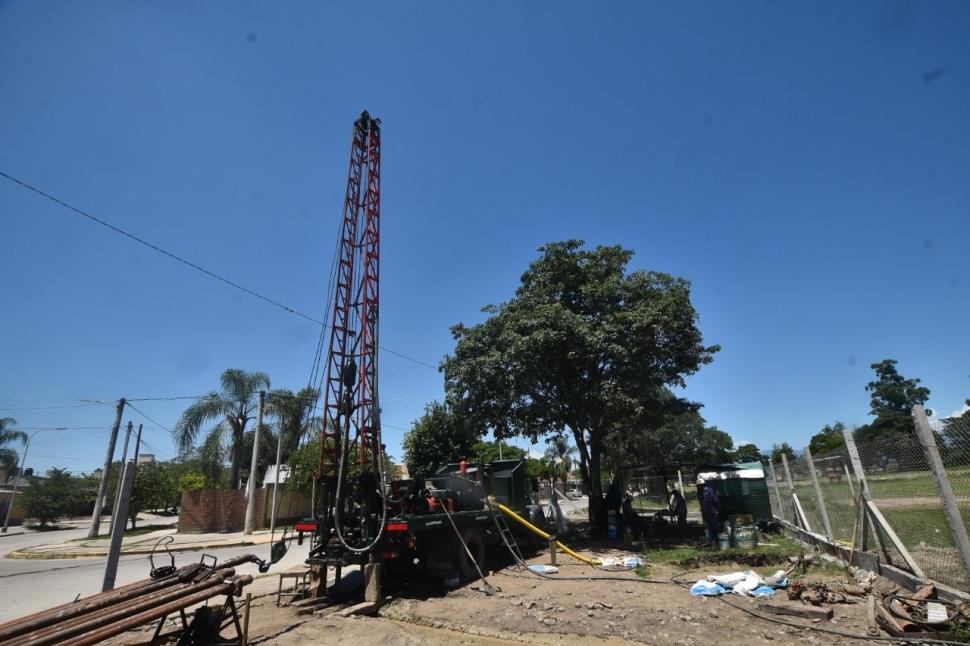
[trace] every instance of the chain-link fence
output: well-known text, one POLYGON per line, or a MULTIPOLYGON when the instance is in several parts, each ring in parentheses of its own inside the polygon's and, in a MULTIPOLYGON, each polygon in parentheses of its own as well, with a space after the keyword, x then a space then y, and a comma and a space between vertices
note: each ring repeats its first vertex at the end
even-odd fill
MULTIPOLYGON (((860 476, 865 478, 874 510, 869 510, 869 517, 881 515, 888 527, 868 531, 866 549, 902 568, 919 569, 930 579, 964 590, 970 590, 970 583, 933 474, 928 450, 924 447, 915 424, 910 432, 879 438, 855 438, 862 474, 853 469, 848 447, 809 458, 807 454, 788 460, 788 470, 780 460, 771 465, 766 473, 775 516, 821 535, 828 535, 835 542, 861 550, 864 538, 859 518, 859 504, 864 505, 860 476), (823 503, 830 530, 826 526, 823 514, 823 503), (907 556, 916 567, 908 567, 907 556), (813 466, 818 487, 812 479, 813 466)), ((933 428, 932 437, 941 457, 964 527, 970 517, 970 418, 948 419, 933 428)))

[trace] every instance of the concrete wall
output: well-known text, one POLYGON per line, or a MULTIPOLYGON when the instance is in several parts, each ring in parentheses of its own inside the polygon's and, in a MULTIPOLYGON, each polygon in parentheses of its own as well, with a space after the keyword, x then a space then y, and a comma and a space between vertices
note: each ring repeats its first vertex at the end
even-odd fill
MULTIPOLYGON (((214 533, 243 531, 245 522, 246 499, 244 490, 200 490, 183 492, 178 527, 179 533, 214 533)), ((310 514, 310 493, 295 491, 287 492, 280 489, 277 505, 277 527, 285 527, 310 514)), ((269 528, 272 511, 272 488, 257 488, 255 495, 255 515, 257 528, 269 528)))

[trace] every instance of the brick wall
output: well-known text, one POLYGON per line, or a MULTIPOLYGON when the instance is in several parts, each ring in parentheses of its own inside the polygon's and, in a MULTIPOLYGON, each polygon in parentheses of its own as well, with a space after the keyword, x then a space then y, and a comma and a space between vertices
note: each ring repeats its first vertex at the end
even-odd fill
POLYGON ((196 490, 182 493, 178 530, 181 533, 241 532, 244 528, 246 502, 244 490, 196 490))
MULTIPOLYGON (((200 490, 184 492, 182 496, 178 529, 179 533, 201 533, 234 532, 243 531, 245 522, 246 499, 244 490, 200 490)), ((296 491, 290 492, 280 491, 277 504, 277 527, 284 527, 309 514, 310 502, 310 494, 296 491)), ((254 507, 257 528, 269 527, 272 510, 272 488, 258 488, 255 493, 254 507)))

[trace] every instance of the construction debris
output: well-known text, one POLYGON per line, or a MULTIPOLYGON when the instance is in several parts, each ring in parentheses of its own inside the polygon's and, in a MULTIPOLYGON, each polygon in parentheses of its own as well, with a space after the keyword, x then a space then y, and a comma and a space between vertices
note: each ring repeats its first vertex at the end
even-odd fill
POLYGON ((862 601, 842 592, 833 591, 824 583, 819 582, 812 584, 807 584, 800 582, 794 582, 788 590, 788 599, 794 601, 799 601, 816 606, 824 604, 847 603, 856 603, 862 601))

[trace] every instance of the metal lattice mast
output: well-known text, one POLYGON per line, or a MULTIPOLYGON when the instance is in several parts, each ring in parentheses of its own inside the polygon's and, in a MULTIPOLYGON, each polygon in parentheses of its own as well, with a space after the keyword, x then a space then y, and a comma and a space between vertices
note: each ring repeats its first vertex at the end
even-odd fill
POLYGON ((347 186, 344 203, 330 339, 326 363, 321 451, 318 477, 334 477, 340 457, 342 426, 350 418, 360 439, 361 464, 375 465, 380 452, 380 428, 377 410, 377 335, 379 290, 380 138, 379 122, 364 112, 354 125, 347 186))
POLYGON ((361 320, 367 323, 361 327, 360 352, 360 381, 358 407, 358 426, 361 435, 360 454, 361 471, 378 472, 378 461, 381 455, 380 438, 380 424, 377 377, 378 356, 380 251, 380 166, 381 160, 379 124, 372 120, 367 144, 367 172, 363 206, 364 224, 361 242, 361 292, 360 304, 361 320))

